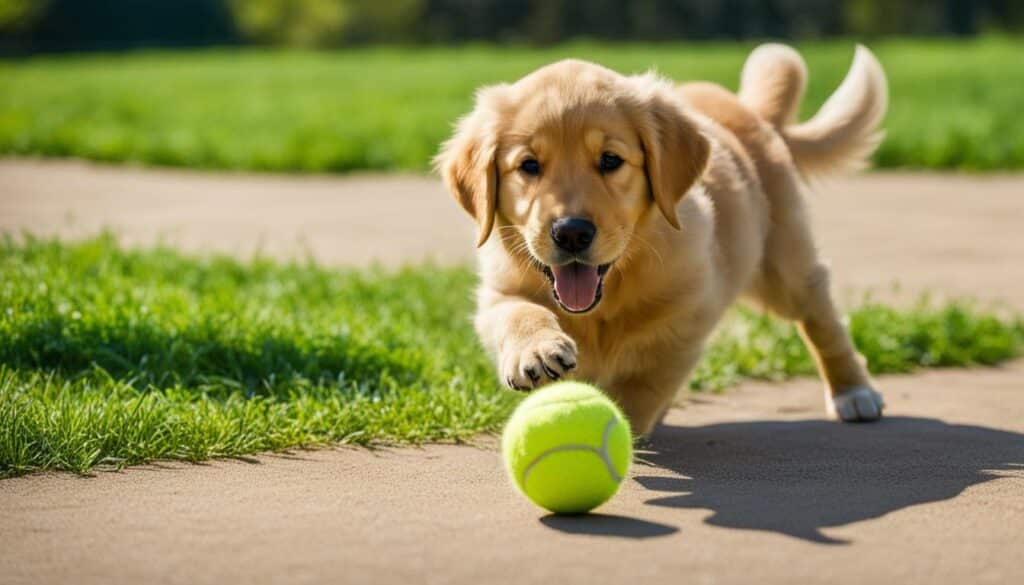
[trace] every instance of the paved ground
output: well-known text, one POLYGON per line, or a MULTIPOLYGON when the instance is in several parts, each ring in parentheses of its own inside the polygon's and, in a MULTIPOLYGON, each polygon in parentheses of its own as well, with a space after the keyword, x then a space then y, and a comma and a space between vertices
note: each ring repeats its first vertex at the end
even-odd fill
POLYGON ((821 392, 814 380, 782 385, 752 385, 719 397, 707 397, 677 410, 638 459, 621 493, 595 516, 579 518, 548 517, 517 496, 504 477, 498 454, 490 446, 305 452, 196 466, 169 464, 81 478, 68 475, 37 475, 0 482, 0 583, 15 584, 427 583, 446 584, 505 583, 795 583, 1012 584, 1024 579, 1024 362, 1000 370, 936 373, 882 380, 890 405, 889 418, 875 425, 842 425, 821 420, 821 392))
MULTIPOLYGON (((84 478, 49 473, 0 481, 0 583, 440 583, 543 582, 830 583, 1020 583, 1024 571, 1024 361, 1000 369, 937 372, 881 380, 890 406, 887 420, 875 425, 840 425, 821 420, 821 389, 813 379, 780 385, 749 385, 723 396, 684 400, 637 461, 622 493, 597 515, 581 518, 548 517, 517 496, 506 482, 490 438, 474 446, 303 452, 202 465, 162 464, 84 478)), ((391 264, 432 254, 446 261, 468 257, 471 228, 432 179, 415 177, 337 179, 207 175, 168 171, 126 171, 78 164, 0 161, 0 228, 76 236, 110 225, 135 244, 162 239, 187 247, 250 254, 256 244, 269 253, 290 256, 306 248, 328 263, 364 262, 368 255, 391 264)), ((883 174, 836 182, 813 200, 823 247, 837 267, 841 285, 860 288, 900 281, 910 291, 935 289, 1001 299, 1023 308, 1024 177, 977 178, 883 174)))
MULTIPOLYGON (((130 244, 165 241, 192 250, 215 250, 246 255, 257 249, 269 254, 295 257, 309 252, 328 263, 365 264, 374 259, 389 264, 431 257, 449 263, 472 259, 473 225, 433 177, 414 176, 302 177, 210 174, 170 170, 146 170, 52 161, 0 160, 0 231, 28 229, 36 233, 72 236, 92 235, 105 227, 115 229, 130 244)), ((897 281, 909 291, 938 290, 1009 301, 1024 308, 1024 175, 992 176, 921 175, 881 173, 843 179, 821 186, 811 200, 819 239, 827 257, 833 261, 839 289, 888 289, 897 281)))

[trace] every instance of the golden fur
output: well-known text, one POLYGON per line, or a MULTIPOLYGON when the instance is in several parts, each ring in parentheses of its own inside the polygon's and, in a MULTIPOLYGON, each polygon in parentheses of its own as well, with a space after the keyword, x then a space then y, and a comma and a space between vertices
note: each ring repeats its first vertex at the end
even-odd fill
POLYGON ((622 405, 638 435, 650 432, 698 360, 704 342, 725 310, 741 295, 798 324, 827 384, 829 409, 843 420, 872 420, 881 416, 882 398, 873 388, 830 297, 828 271, 816 253, 802 195, 805 178, 862 166, 880 140, 878 126, 886 106, 885 74, 869 51, 860 46, 845 83, 810 122, 793 125, 807 74, 800 55, 783 45, 767 45, 755 50, 744 69, 739 96, 711 83, 673 84, 652 74, 625 76, 591 63, 569 60, 549 65, 516 82, 481 89, 473 112, 464 118, 437 158, 437 167, 458 203, 477 221, 481 283, 475 324, 484 346, 494 355, 501 380, 513 388, 530 389, 566 375, 598 384, 622 405), (553 244, 550 229, 554 219, 584 217, 597 226, 597 236, 581 262, 592 265, 612 264, 603 281, 603 295, 591 311, 580 314, 567 313, 554 298, 543 268, 566 261, 553 244), (625 162, 617 170, 602 172, 597 165, 603 153, 612 153, 625 162), (535 177, 519 169, 526 157, 538 161, 542 170, 535 177))

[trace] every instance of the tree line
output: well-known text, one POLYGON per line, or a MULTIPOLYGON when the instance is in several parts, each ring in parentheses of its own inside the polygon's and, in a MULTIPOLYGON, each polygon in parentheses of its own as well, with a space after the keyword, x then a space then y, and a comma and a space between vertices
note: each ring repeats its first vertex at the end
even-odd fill
POLYGON ((483 41, 532 44, 548 44, 576 38, 655 41, 715 39, 810 39, 836 36, 929 35, 972 35, 989 31, 1024 32, 1024 2, 1015 0, 0 0, 0 50, 8 54, 60 51, 116 50, 130 48, 250 44, 327 47, 375 43, 432 44, 483 41))

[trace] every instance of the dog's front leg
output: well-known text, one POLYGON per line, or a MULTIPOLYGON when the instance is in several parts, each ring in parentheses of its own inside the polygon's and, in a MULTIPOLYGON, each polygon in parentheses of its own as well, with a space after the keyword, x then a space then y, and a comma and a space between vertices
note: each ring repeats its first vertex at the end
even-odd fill
POLYGON ((577 366, 577 348, 575 343, 560 327, 556 317, 548 308, 518 296, 494 294, 483 291, 475 325, 482 342, 496 359, 499 377, 509 387, 518 390, 528 390, 565 376, 577 366))

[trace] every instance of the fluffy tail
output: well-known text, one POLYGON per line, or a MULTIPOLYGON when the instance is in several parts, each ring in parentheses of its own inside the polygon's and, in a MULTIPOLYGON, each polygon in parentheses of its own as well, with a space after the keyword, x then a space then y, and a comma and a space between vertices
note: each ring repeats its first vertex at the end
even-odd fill
POLYGON ((796 50, 783 45, 771 44, 759 47, 749 57, 743 70, 739 95, 741 101, 777 128, 787 144, 794 160, 803 175, 809 178, 831 173, 850 171, 864 167, 885 135, 879 126, 887 108, 888 92, 884 71, 872 53, 864 46, 858 44, 852 65, 843 82, 811 119, 801 124, 793 124, 806 84, 806 66, 796 50))

